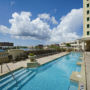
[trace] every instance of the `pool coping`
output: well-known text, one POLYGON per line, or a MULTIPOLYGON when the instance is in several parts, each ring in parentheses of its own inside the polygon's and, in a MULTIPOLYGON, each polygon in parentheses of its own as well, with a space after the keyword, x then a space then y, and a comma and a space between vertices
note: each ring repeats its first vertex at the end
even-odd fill
POLYGON ((78 90, 86 90, 85 62, 84 62, 84 58, 83 57, 80 57, 81 60, 82 60, 82 62, 77 62, 77 65, 81 65, 81 71, 80 72, 72 72, 70 79, 73 81, 77 82, 79 84, 78 90), (78 77, 80 75, 81 77, 78 77), (81 86, 83 86, 83 88, 81 86), (84 89, 83 89, 84 88, 84 89))
POLYGON ((70 52, 66 53, 66 54, 54 59, 53 59, 50 61, 43 64, 39 64, 41 65, 37 67, 39 67, 49 63, 57 60, 58 59, 63 57, 71 53, 70 52))

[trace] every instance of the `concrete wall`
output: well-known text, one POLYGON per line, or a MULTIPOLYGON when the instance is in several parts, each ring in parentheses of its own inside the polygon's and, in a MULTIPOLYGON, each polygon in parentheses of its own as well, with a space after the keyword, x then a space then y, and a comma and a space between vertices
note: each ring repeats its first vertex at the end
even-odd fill
POLYGON ((10 49, 12 50, 8 50, 9 55, 12 55, 13 60, 15 60, 17 57, 18 56, 24 55, 24 50, 16 49, 10 49))
POLYGON ((3 63, 9 62, 8 55, 8 53, 4 52, 0 52, 0 64, 3 63))
POLYGON ((86 51, 90 51, 90 41, 87 41, 86 44, 86 51))

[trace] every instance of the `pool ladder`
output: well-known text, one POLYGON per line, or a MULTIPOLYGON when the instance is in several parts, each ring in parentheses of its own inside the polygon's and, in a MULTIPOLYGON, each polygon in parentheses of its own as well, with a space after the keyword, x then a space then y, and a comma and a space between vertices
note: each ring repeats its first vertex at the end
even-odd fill
POLYGON ((8 65, 6 63, 6 65, 8 69, 11 73, 10 73, 12 76, 14 81, 15 80, 17 88, 18 86, 17 78, 16 80, 15 77, 13 73, 11 71, 8 65))

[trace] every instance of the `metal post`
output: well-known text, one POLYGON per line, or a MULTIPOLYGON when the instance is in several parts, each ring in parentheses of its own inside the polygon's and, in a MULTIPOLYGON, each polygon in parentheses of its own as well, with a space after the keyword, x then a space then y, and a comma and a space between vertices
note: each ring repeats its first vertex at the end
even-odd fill
POLYGON ((1 73, 3 73, 2 67, 3 68, 1 63, 1 73))
MULTIPOLYGON (((13 78, 16 82, 17 87, 18 85, 17 78, 16 80, 12 71, 12 73, 11 74, 13 78)), ((7 67, 10 72, 11 72, 11 71, 8 65, 6 64, 7 67)))

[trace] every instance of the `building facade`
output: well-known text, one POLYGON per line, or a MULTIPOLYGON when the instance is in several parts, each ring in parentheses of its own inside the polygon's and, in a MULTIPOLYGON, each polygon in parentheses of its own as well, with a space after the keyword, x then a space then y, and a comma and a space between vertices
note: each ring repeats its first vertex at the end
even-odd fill
POLYGON ((10 49, 9 51, 8 49, 8 54, 12 56, 12 60, 14 60, 18 58, 18 59, 24 56, 25 54, 24 50, 16 49, 10 49))
POLYGON ((90 37, 90 0, 83 0, 83 36, 84 38, 89 37, 90 37))
POLYGON ((70 49, 78 51, 81 51, 82 49, 82 44, 81 40, 76 40, 74 41, 62 43, 60 45, 61 48, 70 49), (70 47, 67 46, 67 44, 70 44, 70 47))
POLYGON ((13 43, 7 42, 0 42, 0 48, 4 49, 7 48, 11 48, 15 45, 13 43))
POLYGON ((84 50, 89 51, 90 51, 90 0, 83 0, 83 36, 82 40, 84 43, 84 50))
POLYGON ((8 53, 4 51, 1 51, 0 49, 0 64, 4 63, 9 62, 8 53))

